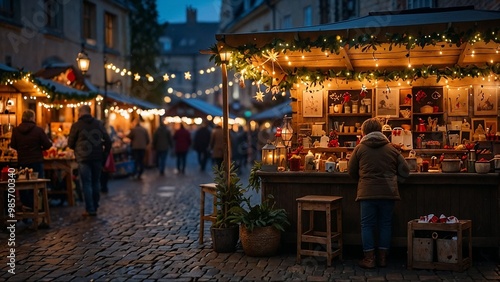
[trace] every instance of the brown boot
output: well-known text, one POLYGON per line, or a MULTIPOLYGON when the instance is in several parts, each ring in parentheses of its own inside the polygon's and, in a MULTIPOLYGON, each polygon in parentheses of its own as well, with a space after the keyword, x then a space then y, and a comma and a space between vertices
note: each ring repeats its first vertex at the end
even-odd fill
POLYGON ((387 265, 387 250, 385 249, 379 249, 378 251, 377 258, 377 262, 379 267, 386 267, 387 265))
POLYGON ((360 267, 365 268, 371 269, 375 267, 375 262, 374 251, 366 251, 368 252, 364 252, 364 257, 361 261, 360 259, 359 263, 358 263, 360 267))

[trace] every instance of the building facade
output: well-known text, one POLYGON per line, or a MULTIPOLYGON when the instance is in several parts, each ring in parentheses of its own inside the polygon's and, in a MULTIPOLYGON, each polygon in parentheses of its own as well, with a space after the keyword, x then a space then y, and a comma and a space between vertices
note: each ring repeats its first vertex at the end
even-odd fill
MULTIPOLYGON (((126 0, 66 0, 22 1, 7 0, 0 2, 0 37, 4 39, 0 45, 0 63, 27 71, 34 72, 47 68, 64 65, 71 65, 76 67, 76 58, 79 52, 83 49, 91 60, 90 68, 86 75, 92 84, 100 88, 104 87, 104 59, 106 55, 107 61, 123 68, 129 68, 127 57, 130 48, 129 15, 130 8, 126 0)), ((123 93, 128 93, 130 86, 130 79, 108 70, 108 81, 121 81, 115 85, 116 91, 123 93)))

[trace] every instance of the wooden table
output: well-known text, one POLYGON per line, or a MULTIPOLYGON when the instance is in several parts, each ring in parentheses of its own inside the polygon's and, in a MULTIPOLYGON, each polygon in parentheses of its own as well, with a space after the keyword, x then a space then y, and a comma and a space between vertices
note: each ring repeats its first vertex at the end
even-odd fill
POLYGON ((61 170, 66 183, 66 190, 59 191, 57 190, 52 190, 47 193, 52 194, 65 194, 67 198, 68 204, 70 206, 75 206, 75 201, 73 193, 73 170, 77 168, 78 166, 75 160, 71 159, 54 158, 52 159, 44 159, 44 170, 61 170))
MULTIPOLYGON (((35 179, 33 180, 29 180, 1 181, 0 184, 0 203, 2 203, 2 207, 0 214, 2 215, 2 224, 16 222, 17 220, 29 218, 33 219, 34 228, 37 229, 39 225, 39 218, 48 225, 50 225, 50 216, 48 200, 46 183, 50 181, 49 179, 35 179), (15 210, 10 217, 10 212, 5 213, 5 208, 3 208, 3 203, 7 202, 4 197, 8 194, 16 196, 16 202, 20 200, 16 192, 24 190, 33 190, 33 210, 30 212, 15 210), (39 192, 41 192, 41 204, 39 197, 39 192)), ((7 199, 11 199, 12 196, 7 196, 7 199)))

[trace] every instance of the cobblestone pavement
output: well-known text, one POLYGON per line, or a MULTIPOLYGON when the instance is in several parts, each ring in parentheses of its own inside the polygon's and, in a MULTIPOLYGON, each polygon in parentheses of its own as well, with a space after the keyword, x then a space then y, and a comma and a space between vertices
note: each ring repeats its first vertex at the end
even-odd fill
MULTIPOLYGON (((199 172, 193 157, 185 175, 173 173, 173 159, 169 159, 169 169, 165 176, 159 176, 155 169, 147 170, 142 181, 126 178, 110 180, 110 192, 102 197, 98 217, 86 218, 80 216, 84 209, 83 202, 73 207, 51 207, 52 228, 33 231, 20 222, 16 227, 15 276, 7 272, 8 236, 4 229, 0 236, 0 281, 423 281, 500 281, 500 272, 498 260, 480 252, 474 258, 473 266, 464 272, 420 270, 407 270, 405 253, 395 254, 389 259, 389 267, 383 269, 365 270, 358 267, 355 262, 361 252, 358 248, 344 250, 344 261, 334 260, 332 267, 326 267, 325 262, 317 258, 304 258, 301 264, 296 264, 294 250, 282 251, 280 255, 267 258, 257 258, 245 256, 241 249, 234 253, 218 254, 211 250, 211 241, 207 225, 204 245, 198 245, 199 205, 199 184, 212 182, 212 172, 199 172)), ((248 175, 247 171, 242 174, 243 183, 248 175)))

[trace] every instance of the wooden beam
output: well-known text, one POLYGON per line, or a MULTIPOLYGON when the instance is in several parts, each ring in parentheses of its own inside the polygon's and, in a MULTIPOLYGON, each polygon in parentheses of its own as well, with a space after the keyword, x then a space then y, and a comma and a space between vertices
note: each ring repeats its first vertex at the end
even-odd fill
POLYGON ((355 70, 354 69, 351 62, 350 58, 345 48, 341 48, 340 51, 340 53, 345 63, 346 68, 351 71, 355 70))
POLYGON ((469 47, 470 49, 470 44, 468 43, 465 44, 461 44, 463 45, 459 47, 462 49, 458 58, 456 64, 461 65, 463 65, 465 56, 466 56, 466 52, 469 47))

